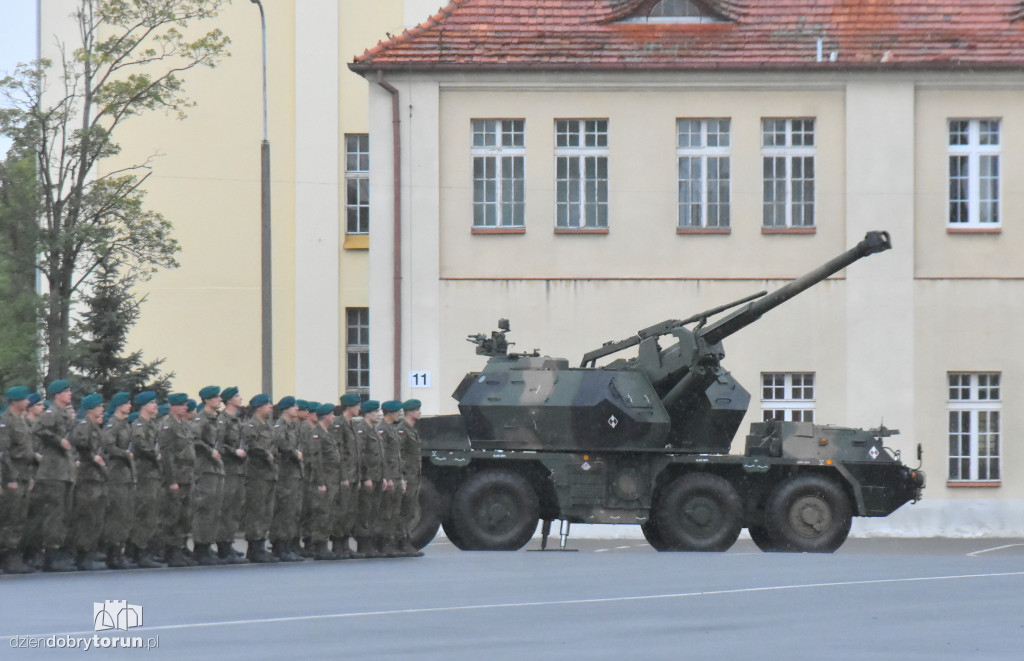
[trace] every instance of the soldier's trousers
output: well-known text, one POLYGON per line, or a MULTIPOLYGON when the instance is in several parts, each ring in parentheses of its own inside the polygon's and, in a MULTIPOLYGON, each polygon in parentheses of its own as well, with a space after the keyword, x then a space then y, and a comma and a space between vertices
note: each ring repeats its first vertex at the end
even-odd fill
POLYGON ((288 540, 298 537, 300 533, 300 518, 306 482, 302 477, 298 476, 279 476, 276 488, 273 517, 270 528, 270 540, 288 540))
POLYGON ((141 477, 136 486, 134 509, 135 515, 130 537, 134 545, 141 549, 145 549, 153 539, 159 539, 161 518, 164 498, 167 491, 161 478, 151 478, 141 477))
POLYGON ((381 507, 383 491, 383 482, 375 481, 372 489, 366 489, 364 484, 359 492, 358 515, 354 532, 356 536, 367 537, 382 534, 381 507))
POLYGON ((192 495, 193 487, 191 483, 179 484, 178 491, 171 491, 166 486, 164 490, 165 497, 162 520, 163 542, 169 546, 181 546, 186 542, 190 533, 191 521, 192 495))
POLYGON ((355 482, 345 486, 339 486, 336 497, 332 525, 333 535, 340 538, 354 535, 358 518, 360 497, 360 482, 355 482))
POLYGON ((404 537, 410 533, 414 522, 419 518, 419 497, 420 483, 419 479, 407 481, 407 489, 402 495, 399 518, 401 523, 398 532, 399 537, 404 537))
POLYGON ((18 549, 24 541, 28 516, 30 490, 28 480, 17 480, 17 489, 8 489, 6 484, 0 485, 0 551, 18 549))
POLYGON ((37 480, 31 492, 28 517, 27 545, 48 548, 57 548, 64 545, 67 537, 66 516, 70 505, 73 483, 54 480, 37 480))
POLYGON ((106 512, 102 538, 105 544, 110 545, 121 546, 128 540, 131 533, 135 515, 134 507, 135 503, 135 484, 131 482, 107 482, 106 512))
POLYGON ((95 480, 78 480, 75 485, 74 492, 71 535, 70 544, 74 549, 81 551, 92 551, 98 549, 100 537, 103 531, 106 506, 106 482, 95 480))
POLYGON ((245 499, 245 475, 233 472, 229 472, 225 475, 222 505, 218 525, 217 541, 231 541, 242 528, 242 518, 245 499))
POLYGON ((401 482, 400 478, 393 481, 394 487, 387 491, 382 492, 381 499, 379 525, 376 534, 392 537, 398 536, 398 530, 400 526, 400 511, 402 495, 401 482))
POLYGON ((192 532, 194 541, 197 545, 210 544, 218 541, 219 523, 223 500, 224 475, 205 472, 198 475, 193 489, 192 532))
POLYGON ((255 470, 246 474, 245 489, 244 529, 246 539, 250 541, 258 540, 267 538, 273 517, 276 491, 276 480, 258 475, 255 470))
POLYGON ((308 488, 310 505, 310 512, 308 534, 314 542, 326 541, 332 534, 332 523, 334 519, 334 506, 337 500, 338 484, 335 478, 327 481, 326 492, 320 492, 317 484, 310 484, 308 488))

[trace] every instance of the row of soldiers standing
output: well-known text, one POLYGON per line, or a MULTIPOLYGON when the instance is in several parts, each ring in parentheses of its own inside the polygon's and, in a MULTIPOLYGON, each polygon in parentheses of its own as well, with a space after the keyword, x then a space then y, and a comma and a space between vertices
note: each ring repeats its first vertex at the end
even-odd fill
POLYGON ((6 572, 60 571, 224 564, 423 555, 413 547, 408 534, 417 516, 421 454, 414 424, 419 417, 420 401, 364 401, 356 394, 342 395, 340 407, 282 397, 276 417, 268 394, 253 396, 247 419, 239 389, 209 386, 200 390, 200 407, 181 392, 168 396, 164 415, 152 390, 137 394, 133 404, 128 393, 116 393, 105 410, 102 395, 84 396, 76 420, 69 383, 60 379, 47 386, 48 402, 21 385, 7 390, 7 406, 0 416, 0 569, 6 572), (248 542, 244 556, 232 544, 240 531, 248 542))

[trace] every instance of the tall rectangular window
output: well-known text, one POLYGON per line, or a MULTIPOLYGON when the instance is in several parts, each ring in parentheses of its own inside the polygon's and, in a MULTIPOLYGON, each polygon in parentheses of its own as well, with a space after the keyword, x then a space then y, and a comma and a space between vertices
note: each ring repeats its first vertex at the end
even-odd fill
POLYGON ((949 481, 997 481, 1001 479, 1000 467, 1001 399, 999 372, 975 373, 949 372, 948 377, 949 399, 948 403, 949 481))
POLYGON ((369 134, 345 134, 345 174, 346 186, 345 190, 346 226, 346 234, 367 234, 369 230, 369 134))
POLYGON ((608 119, 581 120, 571 119, 559 119, 555 121, 556 191, 556 229, 604 229, 608 227, 608 119))
POLYGON ((972 227, 978 228, 997 227, 1001 224, 1000 211, 1000 121, 996 119, 954 119, 949 121, 949 209, 948 226, 957 228, 972 227))
POLYGON ((369 308, 346 308, 346 381, 347 391, 365 395, 369 393, 369 379, 370 375, 369 356, 369 308))
POLYGON ((762 399, 761 404, 763 420, 796 421, 813 422, 815 401, 814 388, 814 373, 762 373, 762 399))
POLYGON ((814 207, 815 199, 815 131, 813 118, 762 118, 763 197, 763 227, 768 228, 790 228, 815 227, 814 207))
POLYGON ((683 229, 711 229, 728 228, 730 224, 730 119, 677 119, 678 191, 678 228, 683 229))
POLYGON ((521 119, 471 119, 474 203, 473 208, 473 228, 524 228, 525 200, 525 120, 521 119))

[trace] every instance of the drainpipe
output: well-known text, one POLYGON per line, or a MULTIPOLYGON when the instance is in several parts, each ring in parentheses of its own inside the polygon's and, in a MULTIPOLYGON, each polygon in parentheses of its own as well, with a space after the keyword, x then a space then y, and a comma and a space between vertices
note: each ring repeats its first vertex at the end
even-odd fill
POLYGON ((400 138, 399 93, 395 87, 383 80, 383 71, 377 70, 377 83, 391 95, 392 105, 393 145, 393 291, 394 327, 393 363, 394 367, 393 380, 393 397, 401 397, 402 310, 401 287, 401 160, 400 138))

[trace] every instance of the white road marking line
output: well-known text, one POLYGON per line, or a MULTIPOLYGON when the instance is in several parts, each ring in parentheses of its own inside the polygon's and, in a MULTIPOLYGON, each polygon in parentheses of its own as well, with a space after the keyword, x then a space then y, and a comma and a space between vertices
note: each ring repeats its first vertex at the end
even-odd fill
MULTIPOLYGON (((968 579, 1024 576, 1024 571, 995 573, 879 579, 742 588, 650 595, 545 601, 434 607, 297 616, 179 624, 175 625, 149 626, 139 633, 144 635, 149 632, 250 625, 261 625, 292 622, 400 615, 536 607, 578 605, 675 599, 694 597, 823 588, 968 579)), ((21 636, 38 637, 42 636, 93 635, 96 631, 77 631, 73 632, 51 632, 0 636, 0 640, 8 640, 21 636)))
POLYGON ((632 547, 628 545, 626 546, 620 546, 616 547, 616 550, 622 550, 632 548, 632 547))
POLYGON ((596 553, 601 552, 605 552, 610 550, 612 549, 603 548, 601 549, 597 549, 592 552, 596 553))
POLYGON ((988 552, 1001 550, 1018 546, 1024 546, 1024 543, 1014 543, 976 551, 968 553, 967 556, 976 556, 988 552))

